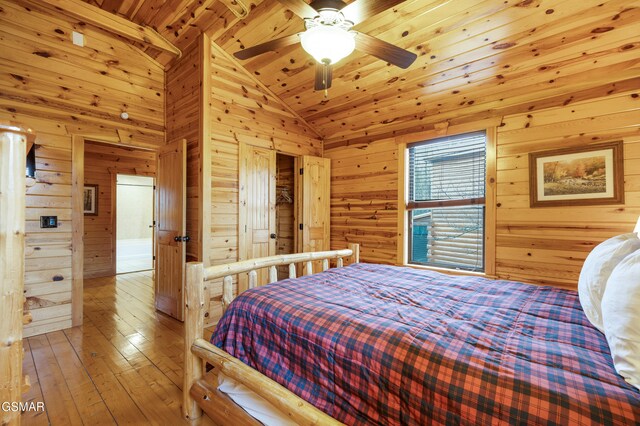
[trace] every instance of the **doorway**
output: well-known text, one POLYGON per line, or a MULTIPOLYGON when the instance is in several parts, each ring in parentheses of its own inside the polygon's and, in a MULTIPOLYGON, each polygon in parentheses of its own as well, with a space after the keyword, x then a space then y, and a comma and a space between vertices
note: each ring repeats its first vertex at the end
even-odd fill
POLYGON ((118 174, 116 179, 116 273, 118 274, 151 270, 154 266, 154 228, 154 178, 146 176, 137 176, 118 174))

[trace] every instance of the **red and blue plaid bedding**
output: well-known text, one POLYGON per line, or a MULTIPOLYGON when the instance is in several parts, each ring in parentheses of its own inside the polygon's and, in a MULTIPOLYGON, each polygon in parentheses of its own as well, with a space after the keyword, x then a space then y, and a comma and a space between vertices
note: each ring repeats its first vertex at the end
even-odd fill
POLYGON ((640 392, 616 374, 604 336, 589 324, 579 304, 577 292, 474 277, 450 276, 428 271, 373 264, 357 264, 294 280, 286 280, 246 292, 236 299, 222 318, 212 338, 214 344, 281 384, 333 417, 347 424, 411 425, 436 424, 546 424, 569 425, 602 424, 640 424, 640 392))

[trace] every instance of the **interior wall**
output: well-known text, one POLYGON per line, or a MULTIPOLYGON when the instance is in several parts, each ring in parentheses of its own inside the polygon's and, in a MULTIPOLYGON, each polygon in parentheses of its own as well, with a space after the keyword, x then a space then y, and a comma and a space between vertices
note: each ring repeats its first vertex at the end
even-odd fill
POLYGON ((153 151, 144 151, 139 149, 115 146, 87 140, 85 144, 85 184, 98 184, 98 215, 94 216, 85 215, 84 232, 84 278, 91 278, 115 275, 116 271, 116 248, 115 244, 116 222, 116 177, 118 173, 143 176, 155 176, 157 154, 153 151))
POLYGON ((190 236, 190 241, 186 243, 187 261, 202 261, 202 242, 200 232, 200 201, 202 169, 200 163, 200 154, 201 150, 200 131, 202 119, 201 115, 203 62, 202 39, 198 39, 187 48, 180 59, 174 62, 172 67, 166 72, 166 123, 167 141, 173 141, 179 139, 187 139, 187 203, 186 234, 190 236))
MULTIPOLYGON (((295 192, 294 187, 294 157, 283 155, 276 155, 276 232, 277 236, 276 245, 276 254, 288 254, 295 253, 294 240, 294 206, 294 196, 295 192)), ((288 277, 288 266, 282 265, 278 267, 278 279, 284 279, 288 277)))
POLYGON ((124 41, 76 20, 41 11, 39 3, 19 3, 0 0, 0 121, 7 123, 18 123, 36 133, 36 184, 27 190, 26 257, 25 287, 28 307, 33 314, 33 322, 25 326, 24 335, 28 336, 70 327, 74 318, 82 322, 81 298, 74 308, 72 301, 82 283, 82 273, 73 274, 72 261, 73 253, 72 204, 79 195, 72 192, 72 173, 82 166, 82 152, 72 152, 72 135, 89 136, 123 144, 153 147, 164 144, 164 73, 158 64, 124 41), (39 220, 42 215, 58 215, 58 228, 40 229, 39 220), (85 34, 85 47, 73 46, 70 33, 75 30, 85 34), (130 114, 130 120, 124 120, 118 116, 124 109, 130 114))
MULTIPOLYGON (((210 103, 210 140, 209 145, 211 157, 211 218, 209 260, 212 265, 238 261, 238 214, 239 144, 244 143, 269 148, 281 153, 293 156, 305 155, 322 156, 322 143, 318 136, 297 117, 293 114, 270 92, 261 86, 231 58, 213 42, 211 46, 210 103)), ((216 322, 220 315, 221 282, 208 287, 213 300, 210 306, 209 321, 216 322)))
MULTIPOLYGON (((497 277, 537 283, 576 288, 581 265, 589 252, 595 245, 612 236, 631 231, 640 213, 640 102, 637 90, 623 92, 562 106, 497 117, 493 121, 497 126, 497 175, 496 272, 497 277), (624 140, 625 204, 619 205, 529 208, 528 152, 574 146, 580 146, 614 140, 624 140)), ((325 156, 332 159, 331 245, 333 249, 343 248, 348 241, 361 243, 361 261, 392 264, 397 263, 398 225, 398 154, 397 141, 393 138, 369 143, 357 143, 325 147, 325 156)), ((491 124, 491 120, 470 125, 468 130, 479 130, 491 124)), ((446 129, 424 134, 434 138, 446 134, 446 129)))

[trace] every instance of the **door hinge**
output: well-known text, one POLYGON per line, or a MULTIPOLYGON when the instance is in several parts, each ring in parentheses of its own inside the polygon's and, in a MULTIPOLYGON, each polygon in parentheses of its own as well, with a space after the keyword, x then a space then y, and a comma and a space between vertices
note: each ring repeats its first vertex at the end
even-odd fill
POLYGON ((303 224, 299 224, 299 230, 303 230, 303 224))
POLYGON ((302 168, 299 169, 299 174, 302 175, 303 175, 304 171, 304 169, 302 168))
POLYGON ((152 260, 156 261, 154 260, 156 260, 156 256, 154 255, 152 260))
POLYGON ((156 190, 156 185, 153 185, 153 190, 156 190))

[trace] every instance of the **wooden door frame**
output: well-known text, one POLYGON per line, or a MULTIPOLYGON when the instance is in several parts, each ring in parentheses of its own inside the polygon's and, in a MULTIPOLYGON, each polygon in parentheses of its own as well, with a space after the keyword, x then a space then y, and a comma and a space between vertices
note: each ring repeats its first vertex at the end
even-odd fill
POLYGON ((83 202, 84 180, 84 150, 85 138, 81 135, 72 135, 72 326, 78 326, 83 324, 83 296, 84 254, 84 213, 83 202))
MULTIPOLYGON (((71 190, 72 198, 72 295, 72 327, 83 325, 84 267, 84 219, 83 198, 85 171, 85 141, 93 141, 116 146, 125 146, 129 148, 157 152, 160 148, 144 149, 135 145, 129 145, 106 140, 98 135, 76 134, 71 134, 72 144, 72 186, 71 190)), ((115 194, 115 182, 117 173, 110 173, 112 180, 112 190, 115 194)), ((156 230, 154 226, 154 256, 157 249, 156 230)), ((116 216, 114 212, 112 222, 113 230, 117 229, 116 216)), ((114 230, 112 238, 112 246, 115 252, 116 234, 114 230)), ((155 195, 154 188, 154 206, 153 217, 156 222, 155 195)), ((113 256, 112 269, 115 275, 115 256, 113 256)), ((115 207, 115 195, 112 199, 115 207)), ((155 189, 155 177, 153 175, 155 189)))

